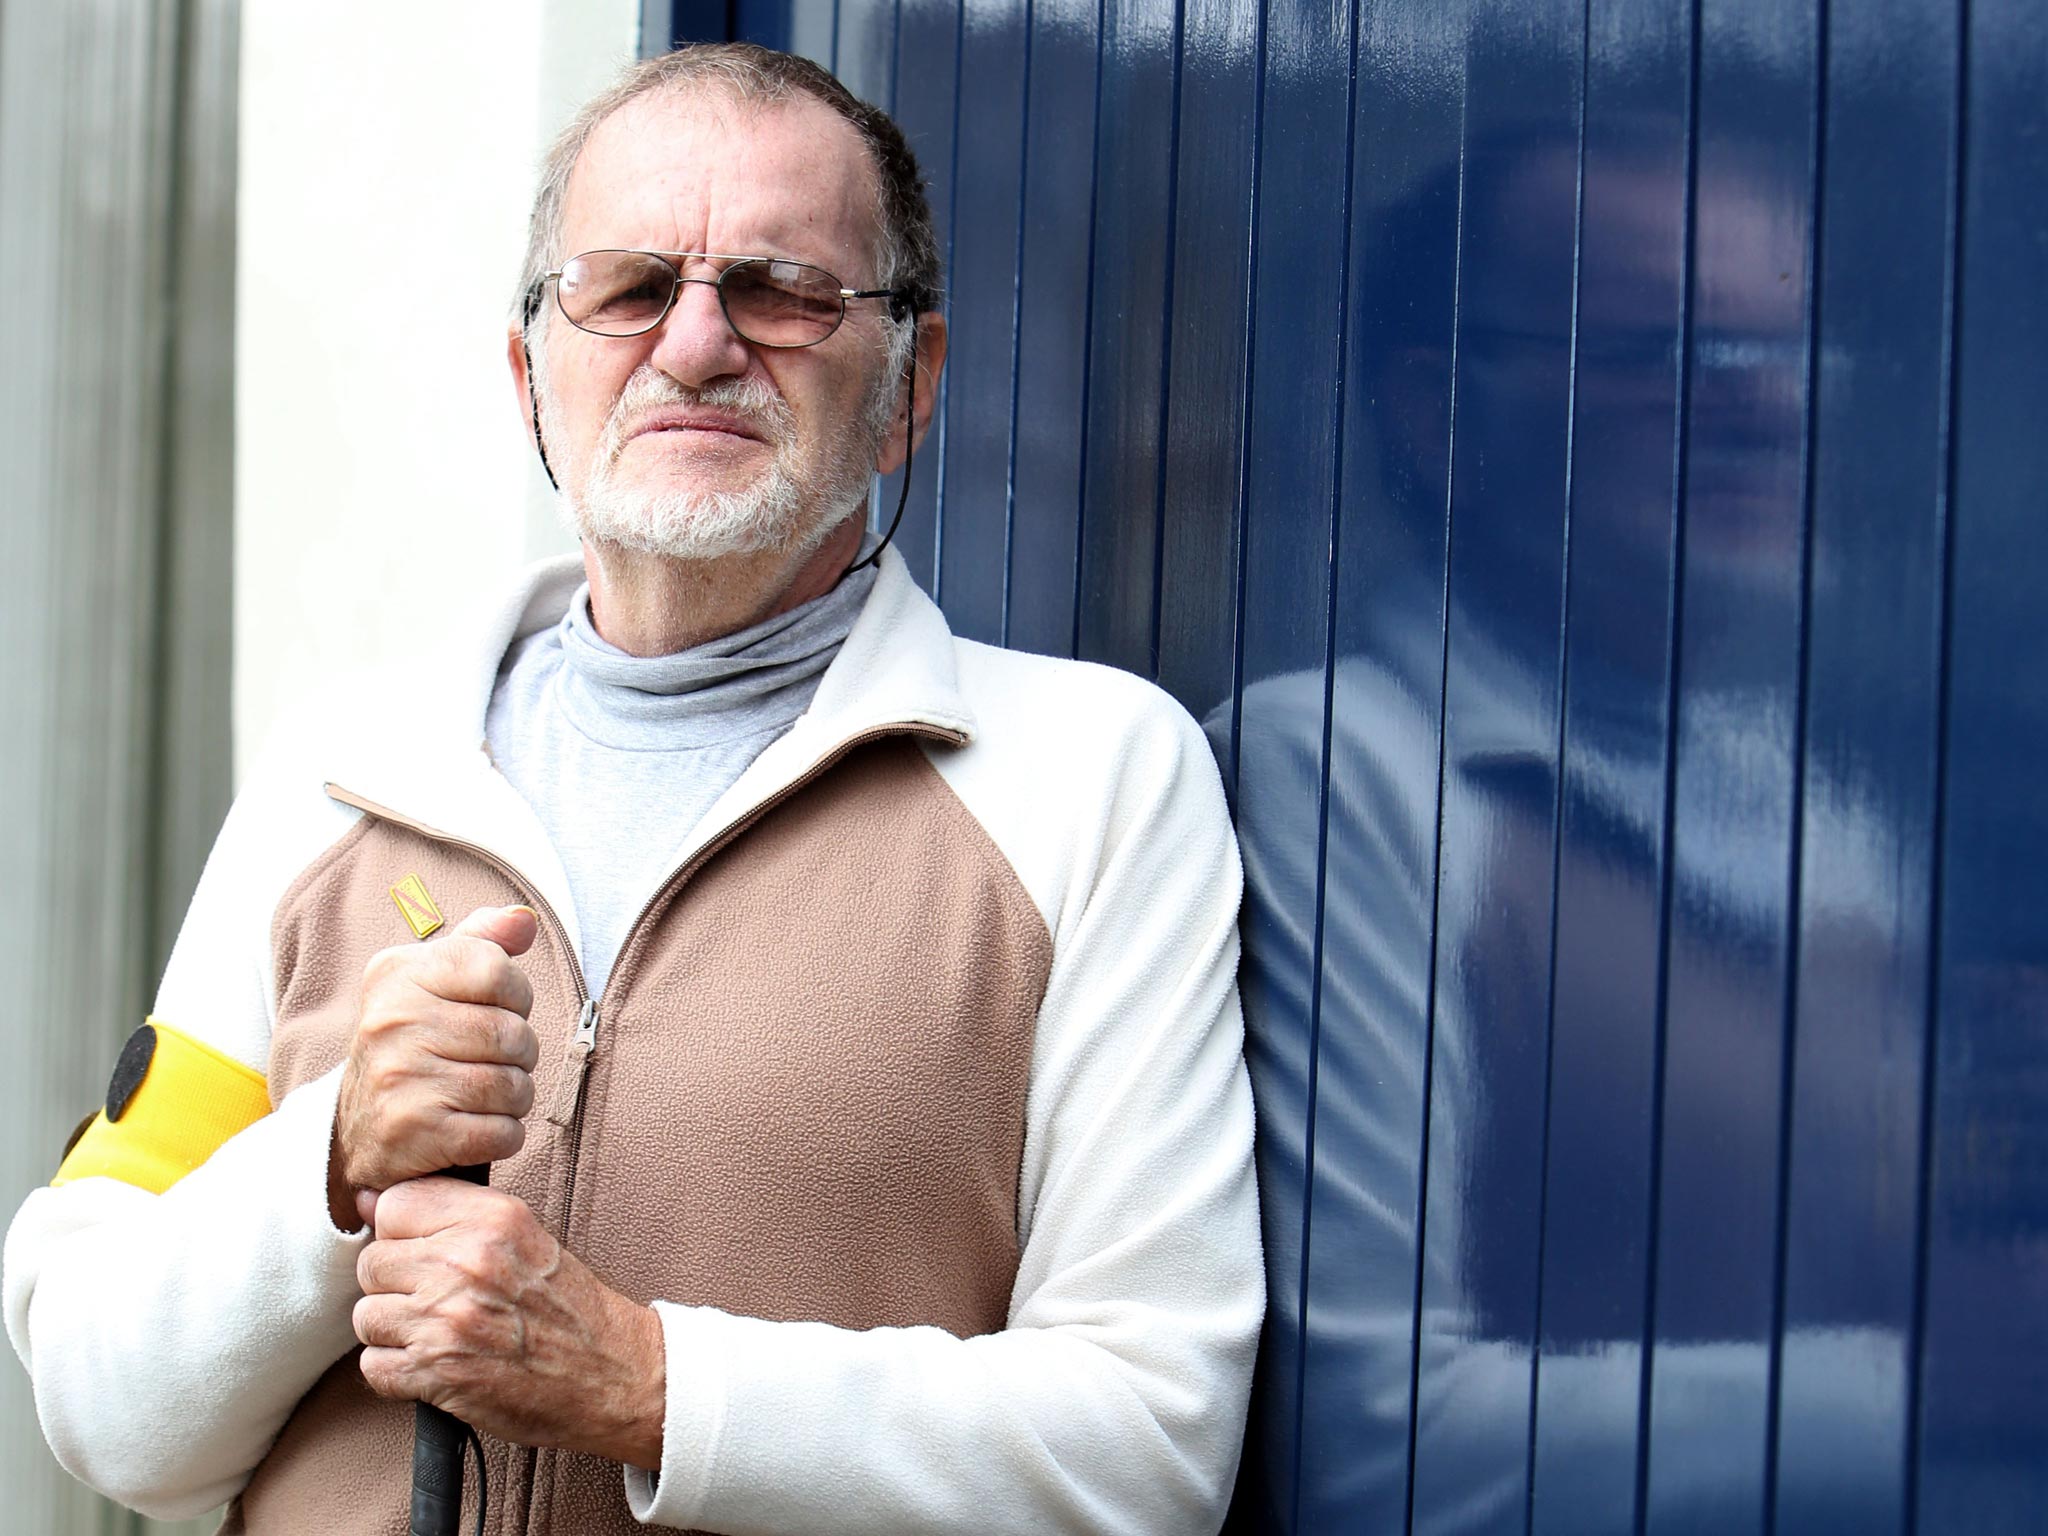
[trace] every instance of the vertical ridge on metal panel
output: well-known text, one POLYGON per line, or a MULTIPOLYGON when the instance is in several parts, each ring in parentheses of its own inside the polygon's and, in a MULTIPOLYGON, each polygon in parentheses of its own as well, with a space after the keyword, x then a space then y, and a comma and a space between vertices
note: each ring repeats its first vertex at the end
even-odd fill
POLYGON ((1956 404, 1961 388, 1956 362, 1967 117, 1970 103, 1968 58, 1971 45, 1966 5, 1958 5, 1952 54, 1953 105, 1947 128, 1944 242, 1943 337, 1939 433, 1942 478, 1938 484, 1940 540, 1937 577, 1940 608, 1935 636, 1938 655, 1933 815, 1928 856, 1931 867, 1928 982, 1924 993, 1925 1023, 1921 1069, 1915 1229, 1918 1235, 1913 1278, 1913 1309, 1907 1343, 1906 1439, 1903 1474, 1905 1529, 1912 1536, 1921 1529, 1926 1413, 1928 1283, 1934 1228, 1931 1217, 1940 1022, 1947 839, 1948 748, 1955 690, 1952 675, 1956 608, 1955 557, 1956 404))
POLYGON ((1798 1025, 1791 1098, 1775 1510, 1777 1530, 1795 1532, 1831 1522, 1874 1536, 1903 1532, 1923 1064, 1929 975, 1944 529, 1947 227, 1955 78, 1924 63, 1957 56, 1953 8, 1936 0, 1893 0, 1878 7, 1838 7, 1830 18, 1814 416, 1812 576, 1798 952, 1798 1025))
POLYGON ((1097 0, 1033 0, 1017 291, 1018 323, 1012 449, 1014 460, 1006 644, 1047 654, 1068 655, 1073 647, 1087 352, 1090 211, 1096 110, 1097 0))
MULTIPOLYGON (((954 125, 960 0, 897 0, 897 50, 894 113, 919 161, 943 252, 950 258, 949 235, 953 223, 954 125)), ((937 590, 938 501, 946 428, 946 396, 942 389, 926 435, 911 469, 912 486, 895 544, 916 580, 928 591, 937 590)), ((883 503, 900 491, 900 479, 893 477, 883 486, 883 503)), ((949 380, 957 370, 949 363, 944 377, 949 380)), ((952 276, 949 259, 946 280, 950 289, 952 276)))
POLYGON ((1761 1532, 1767 1517, 1769 1382, 1774 1339, 1781 1116, 1795 857, 1810 269, 1810 141, 1816 69, 1814 12, 1751 0, 1702 0, 1700 38, 1692 343, 1673 831, 1655 1325, 1646 1532, 1761 1532))
POLYGON ((1952 506, 1954 540, 1938 998, 1917 1514, 1919 1531, 2001 1536, 2037 1530, 2048 1503, 2048 1084, 2048 950, 2041 922, 2048 900, 2048 809, 2038 785, 2048 750, 2048 698, 2039 671, 2048 650, 2048 610, 2040 598, 2048 548, 2041 489, 2048 481, 2048 387, 2040 361, 2048 352, 2048 120, 2048 16, 2026 0, 1975 0, 1969 5, 1955 349, 1952 506))
POLYGON ((943 447, 944 531, 938 591, 955 634, 1000 643, 1007 558, 1020 188, 1024 129, 1024 51, 1029 0, 963 0, 958 98, 973 109, 960 111, 954 152, 953 269, 950 286, 952 331, 947 430, 943 447))
POLYGON ((1269 1476, 1286 1475, 1285 1528, 1312 1531, 1336 1512, 1317 1500, 1352 1459, 1321 1427, 1323 1398, 1351 1387, 1329 1372, 1322 1341, 1350 1319, 1347 1249, 1320 1242, 1323 1013, 1327 991, 1345 982, 1327 963, 1334 924, 1349 921, 1356 893, 1330 884, 1340 827, 1332 818, 1335 793, 1333 686, 1337 520, 1343 436, 1339 382, 1345 371, 1350 223, 1318 216, 1348 199, 1356 122, 1352 89, 1353 13, 1349 5, 1280 0, 1267 9, 1260 62, 1258 153, 1245 455, 1243 714, 1239 787, 1241 806, 1262 795, 1286 800, 1304 886, 1289 932, 1309 923, 1307 951, 1264 961, 1273 977, 1299 971, 1307 987, 1293 1041, 1272 1051, 1271 1062, 1298 1061, 1280 1080, 1298 1088, 1303 1107, 1298 1141, 1273 1150, 1272 1166, 1299 1202, 1283 1202, 1271 1227, 1282 1244, 1275 1288, 1291 1287, 1275 1330, 1270 1358, 1262 1412, 1275 1419, 1292 1396, 1293 1464, 1273 1463, 1269 1476), (1292 785, 1295 774, 1307 776, 1306 795, 1292 785))
POLYGON ((1241 1519, 1254 1530, 1401 1529, 1408 1492, 1409 1376, 1436 816, 1444 542, 1462 40, 1459 7, 1372 7, 1361 20, 1357 85, 1307 66, 1311 10, 1268 14, 1257 160, 1250 424, 1246 446, 1238 815, 1247 873, 1245 992, 1271 1284, 1241 1519), (1319 132, 1357 145, 1348 183, 1306 144, 1319 132), (1338 376, 1348 380, 1340 415, 1312 399, 1318 379, 1338 376), (1349 232, 1339 241, 1305 209, 1346 207, 1349 232), (1312 602, 1334 575, 1335 601, 1319 622, 1312 602), (1344 334, 1318 329, 1324 315, 1344 314, 1344 334), (1325 569, 1332 535, 1344 558, 1325 569))
POLYGON ((1239 760, 1239 806, 1262 798, 1283 809, 1282 835, 1290 878, 1278 924, 1247 931, 1247 943, 1264 951, 1255 963, 1268 983, 1300 978, 1282 1005, 1287 1034, 1268 1061, 1301 1105, 1300 1123, 1269 1159, 1300 1199, 1281 1204, 1267 1230, 1278 1251, 1271 1304, 1276 1314, 1261 1392, 1261 1422, 1288 1435, 1292 1457, 1267 1463, 1282 1530, 1314 1528, 1301 1494, 1326 1442, 1303 1434, 1308 1413, 1306 1374, 1317 1358, 1313 1218, 1316 1182, 1317 1044, 1325 933, 1332 553, 1340 418, 1336 387, 1344 353, 1346 223, 1319 216, 1347 197, 1345 145, 1351 140, 1351 11, 1347 0, 1272 0, 1267 9, 1260 67, 1255 285, 1251 292, 1249 416, 1243 428, 1248 464, 1242 673, 1246 692, 1239 760))
POLYGON ((1649 1126, 1652 1137, 1646 1174, 1649 1195, 1647 1263, 1642 1303, 1643 1337, 1637 1412, 1634 1503, 1636 1533, 1644 1530, 1650 1487, 1652 1442, 1649 1429, 1656 1388, 1659 1249, 1663 1223, 1664 1112, 1670 1016, 1671 916, 1677 896, 1676 868, 1672 850, 1679 818, 1679 795, 1675 768, 1681 734, 1677 702, 1683 686, 1685 660, 1678 640, 1684 629, 1686 522, 1691 449, 1690 408, 1694 380, 1695 272, 1698 242, 1701 45, 1703 27, 1699 0, 1688 0, 1683 110, 1685 125, 1684 204, 1680 262, 1677 349, 1676 429, 1672 449, 1674 483, 1673 570, 1670 583, 1661 818, 1662 863, 1658 899, 1659 938, 1649 1126))
MULTIPOLYGON (((1633 1530, 1647 1280, 1663 874, 1668 687, 1677 520, 1678 345, 1683 301, 1690 6, 1683 0, 1596 0, 1588 7, 1574 370, 1568 596, 1550 1063, 1530 1525, 1533 1536, 1616 1536, 1633 1530)), ((1546 262, 1564 259, 1556 230, 1531 242, 1546 262)))
POLYGON ((1413 1529, 1419 1533, 1520 1530, 1526 1518, 1540 1186, 1557 789, 1566 461, 1582 9, 1570 0, 1537 4, 1475 4, 1470 25, 1457 340, 1442 815, 1413 1484, 1413 1529), (1531 260, 1536 244, 1556 253, 1531 260))
POLYGON ((1153 611, 1162 415, 1160 397, 1166 332, 1165 283, 1171 249, 1169 214, 1177 19, 1176 0, 1105 0, 1097 156, 1086 462, 1083 468, 1079 654, 1152 676, 1153 611))
MULTIPOLYGON (((838 18, 835 24, 836 75, 861 100, 893 112, 896 81, 898 0, 838 0, 838 18)), ((878 496, 870 496, 869 519, 877 532, 885 530, 896 509, 900 470, 878 496)), ((865 287, 886 281, 886 273, 861 273, 857 286, 865 287)))
MULTIPOLYGON (((839 0, 837 75, 850 91, 865 101, 889 109, 895 85, 896 0, 839 0)), ((864 278, 880 279, 880 274, 864 274, 864 278)))
POLYGON ((1235 668, 1240 486, 1243 478, 1249 317, 1247 312, 1261 7, 1255 0, 1186 0, 1182 33, 1174 230, 1174 341, 1167 362, 1162 531, 1159 552, 1159 681, 1198 717, 1214 722, 1212 742, 1227 736, 1235 668))
MULTIPOLYGON (((838 0, 839 17, 835 24, 836 75, 859 98, 893 113, 896 81, 898 0, 838 0)), ((893 517, 901 484, 899 470, 869 503, 869 523, 878 532, 884 531, 893 517)), ((887 281, 886 273, 861 273, 857 286, 865 287, 887 281)))

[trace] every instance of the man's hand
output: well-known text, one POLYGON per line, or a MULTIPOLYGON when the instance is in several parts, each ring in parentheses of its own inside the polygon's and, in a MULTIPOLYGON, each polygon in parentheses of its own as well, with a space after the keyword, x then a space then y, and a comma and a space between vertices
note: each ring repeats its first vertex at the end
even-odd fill
POLYGON ((338 1229, 352 1230, 356 1189, 375 1191, 445 1168, 496 1161, 517 1152, 524 1140, 523 1116, 532 1108, 538 1043, 528 1019, 534 1001, 531 986, 511 958, 527 951, 537 934, 538 918, 526 907, 479 908, 443 938, 381 951, 365 967, 358 1022, 340 1088, 329 1174, 330 1211, 338 1229))
POLYGON ((365 1294, 354 1309, 354 1330, 365 1346, 359 1366, 370 1388, 385 1397, 426 1400, 504 1441, 587 1452, 658 1471, 665 1409, 665 1347, 658 1315, 612 1290, 546 1232, 523 1201, 509 1194, 447 1178, 429 1178, 389 1188, 373 1202, 376 1239, 359 1255, 358 1277, 365 1294))

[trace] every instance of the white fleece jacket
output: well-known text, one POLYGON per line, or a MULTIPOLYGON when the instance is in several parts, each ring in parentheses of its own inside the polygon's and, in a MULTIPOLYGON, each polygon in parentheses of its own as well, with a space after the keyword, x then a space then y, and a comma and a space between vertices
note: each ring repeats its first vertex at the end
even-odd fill
MULTIPOLYGON (((891 551, 870 600, 807 713, 705 816, 674 865, 853 736, 882 722, 923 721, 969 737, 929 759, 1013 865, 1053 936, 1053 960, 1032 1046, 1017 1218, 1021 1253, 1005 1330, 965 1341, 936 1328, 849 1330, 656 1302, 667 1340, 667 1413, 661 1476, 625 1472, 632 1510, 649 1523, 736 1533, 974 1531, 1145 1533, 1186 1536, 1219 1528, 1234 1477, 1263 1296, 1236 969, 1240 868, 1214 766, 1194 722, 1150 684, 1108 669, 1011 653, 955 639, 891 551)), ((7 1335, 31 1375, 44 1434, 67 1469, 120 1501, 165 1518, 203 1512, 241 1489, 303 1392, 350 1346, 359 1235, 335 1232, 326 1213, 326 1168, 338 1073, 305 1085, 161 1197, 101 1178, 33 1192, 6 1235, 4 1301, 7 1335)), ((581 569, 571 559, 534 568, 461 666, 388 681, 285 731, 231 811, 168 965, 154 1013, 262 1071, 276 1007, 269 921, 283 891, 358 815, 322 793, 330 780, 486 848, 521 872, 574 931, 565 876, 538 822, 481 750, 483 712, 509 642, 559 619, 581 569)))

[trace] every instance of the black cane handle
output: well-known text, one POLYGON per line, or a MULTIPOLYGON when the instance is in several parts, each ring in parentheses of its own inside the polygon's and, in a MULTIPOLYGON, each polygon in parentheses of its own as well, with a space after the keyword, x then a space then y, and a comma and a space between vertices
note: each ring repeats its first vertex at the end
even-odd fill
MULTIPOLYGON (((410 1536, 458 1536, 460 1523, 466 1426, 443 1409, 423 1401, 416 1403, 410 1536)), ((481 1185, 488 1182, 488 1165, 470 1165, 447 1170, 447 1175, 481 1185)), ((485 1473, 480 1463, 478 1471, 480 1485, 485 1473)))

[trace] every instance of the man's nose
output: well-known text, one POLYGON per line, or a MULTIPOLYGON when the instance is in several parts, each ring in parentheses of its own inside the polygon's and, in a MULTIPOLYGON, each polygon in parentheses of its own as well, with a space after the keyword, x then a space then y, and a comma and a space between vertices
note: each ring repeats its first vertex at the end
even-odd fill
POLYGON ((680 282, 673 303, 657 330, 650 362, 684 385, 696 387, 717 378, 745 374, 751 360, 746 342, 731 328, 722 308, 715 282, 693 277, 680 282))

